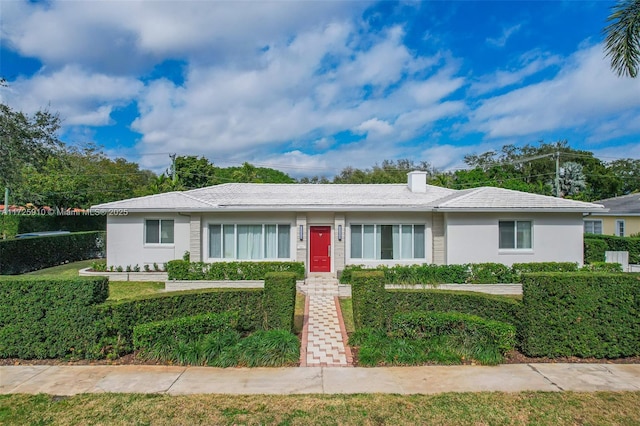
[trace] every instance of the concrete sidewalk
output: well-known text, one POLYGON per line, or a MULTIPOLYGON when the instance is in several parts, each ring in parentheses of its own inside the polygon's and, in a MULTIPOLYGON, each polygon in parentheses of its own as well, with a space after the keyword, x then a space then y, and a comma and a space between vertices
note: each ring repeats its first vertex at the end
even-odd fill
POLYGON ((110 392, 127 393, 165 393, 174 395, 211 393, 224 394, 338 394, 371 393, 424 394, 451 392, 503 391, 507 392, 530 391, 640 391, 640 365, 610 364, 516 364, 491 367, 485 366, 439 366, 371 368, 314 367, 300 368, 226 368, 163 366, 0 366, 0 394, 14 393, 67 395, 110 392))

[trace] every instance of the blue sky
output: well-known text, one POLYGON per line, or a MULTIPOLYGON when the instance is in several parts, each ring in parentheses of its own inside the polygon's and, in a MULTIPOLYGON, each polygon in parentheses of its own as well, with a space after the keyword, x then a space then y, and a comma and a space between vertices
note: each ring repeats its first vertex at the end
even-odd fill
POLYGON ((640 156, 640 79, 620 78, 611 72, 602 48, 602 29, 613 2, 599 1, 453 1, 449 2, 283 1, 146 1, 54 1, 40 2, 2 1, 0 73, 10 84, 0 92, 3 102, 29 113, 44 107, 59 112, 64 121, 62 139, 71 144, 98 143, 111 156, 125 157, 157 172, 169 166, 169 154, 203 155, 221 167, 245 162, 277 168, 295 176, 332 175, 346 166, 368 167, 382 160, 406 158, 429 162, 442 170, 461 167, 464 154, 479 153, 510 143, 518 145, 567 139, 572 147, 593 151, 605 160, 640 156))

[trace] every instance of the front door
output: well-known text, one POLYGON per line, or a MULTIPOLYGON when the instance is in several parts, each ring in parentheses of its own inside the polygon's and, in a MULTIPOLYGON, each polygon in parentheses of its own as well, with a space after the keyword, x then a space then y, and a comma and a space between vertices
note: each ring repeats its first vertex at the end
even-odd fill
POLYGON ((331 272, 331 226, 310 226, 310 238, 309 242, 310 250, 310 272, 331 272))

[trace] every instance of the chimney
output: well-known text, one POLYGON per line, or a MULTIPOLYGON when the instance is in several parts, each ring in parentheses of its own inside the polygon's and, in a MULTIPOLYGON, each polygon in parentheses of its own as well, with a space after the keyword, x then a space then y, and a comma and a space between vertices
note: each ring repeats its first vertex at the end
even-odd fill
POLYGON ((411 192, 422 193, 426 193, 426 180, 427 172, 421 171, 413 171, 408 173, 408 187, 411 192))

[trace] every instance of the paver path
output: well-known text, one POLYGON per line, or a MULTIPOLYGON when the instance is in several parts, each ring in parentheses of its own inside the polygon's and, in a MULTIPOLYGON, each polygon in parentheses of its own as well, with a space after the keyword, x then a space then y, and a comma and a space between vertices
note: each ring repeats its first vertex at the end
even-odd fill
POLYGON ((301 359, 300 365, 304 367, 350 366, 354 363, 347 342, 347 337, 339 305, 337 283, 333 284, 323 283, 319 285, 310 282, 305 289, 306 296, 305 307, 305 319, 301 347, 301 359))

